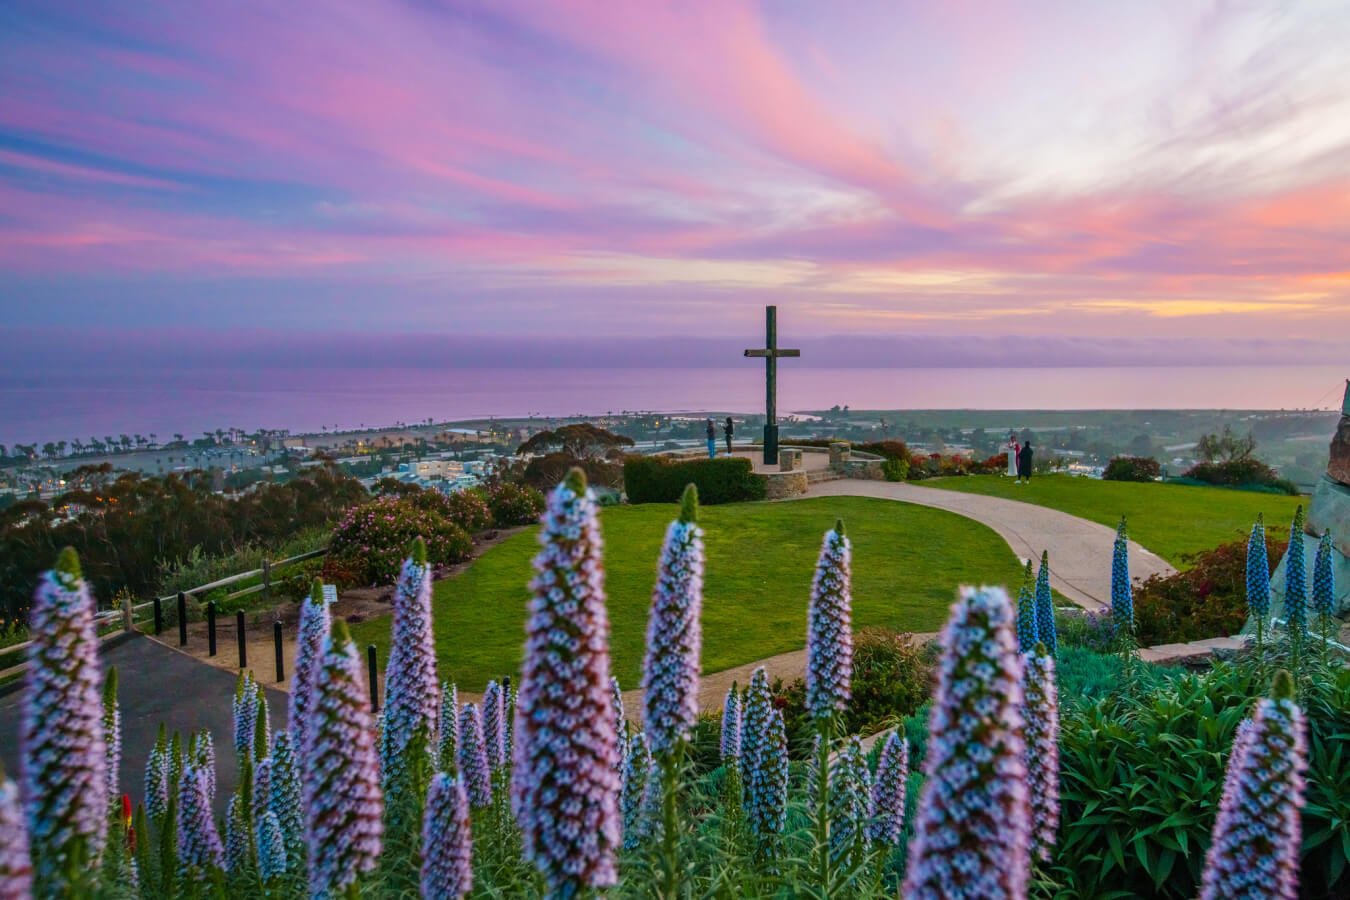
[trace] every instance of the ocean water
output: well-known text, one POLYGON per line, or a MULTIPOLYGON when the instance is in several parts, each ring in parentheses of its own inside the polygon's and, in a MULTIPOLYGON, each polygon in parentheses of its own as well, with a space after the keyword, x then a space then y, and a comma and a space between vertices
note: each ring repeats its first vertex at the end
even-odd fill
MULTIPOLYGON (((625 410, 762 412, 764 405, 763 363, 750 360, 735 368, 543 369, 294 369, 200 370, 156 373, 113 372, 66 381, 24 379, 17 374, 0 373, 0 444, 154 433, 162 442, 178 432, 192 437, 217 428, 288 428, 296 432, 389 425, 433 418, 437 421, 480 417, 592 415, 625 410)), ((927 368, 837 369, 805 367, 788 360, 779 363, 779 414, 845 405, 858 409, 1036 409, 1225 408, 1229 409, 1338 408, 1350 366, 1095 368, 927 368)))

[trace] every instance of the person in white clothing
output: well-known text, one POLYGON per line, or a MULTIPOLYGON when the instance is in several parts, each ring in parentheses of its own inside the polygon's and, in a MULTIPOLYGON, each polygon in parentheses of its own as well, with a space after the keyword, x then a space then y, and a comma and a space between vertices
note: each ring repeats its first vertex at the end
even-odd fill
POLYGON ((1014 434, 1010 431, 1007 447, 1007 476, 1017 477, 1017 462, 1020 446, 1016 440, 1014 434))

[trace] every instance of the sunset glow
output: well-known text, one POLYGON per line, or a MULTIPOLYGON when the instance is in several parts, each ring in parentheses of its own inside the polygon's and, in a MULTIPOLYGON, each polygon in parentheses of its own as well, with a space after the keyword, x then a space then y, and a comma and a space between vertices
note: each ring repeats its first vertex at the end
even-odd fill
POLYGON ((7 3, 0 12, 0 305, 10 328, 150 327, 509 334, 754 331, 766 300, 791 308, 794 324, 815 333, 1324 339, 1350 330, 1350 10, 1342 3, 803 3, 462 0, 446 3, 7 3))

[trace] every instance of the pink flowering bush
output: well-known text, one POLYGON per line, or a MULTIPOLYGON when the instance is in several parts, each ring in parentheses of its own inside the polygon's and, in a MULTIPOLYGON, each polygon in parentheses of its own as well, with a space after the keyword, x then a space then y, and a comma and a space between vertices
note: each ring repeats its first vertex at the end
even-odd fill
POLYGON ((487 498, 491 511, 494 525, 498 527, 508 527, 535 524, 544 510, 545 500, 543 494, 532 486, 504 482, 487 489, 487 498))
POLYGON ((410 501, 394 497, 381 497, 367 504, 350 509, 336 527, 331 538, 325 570, 341 571, 365 584, 392 584, 398 576, 410 541, 421 536, 426 544, 428 561, 432 566, 457 563, 469 559, 472 549, 472 540, 464 529, 439 513, 422 508, 410 501))

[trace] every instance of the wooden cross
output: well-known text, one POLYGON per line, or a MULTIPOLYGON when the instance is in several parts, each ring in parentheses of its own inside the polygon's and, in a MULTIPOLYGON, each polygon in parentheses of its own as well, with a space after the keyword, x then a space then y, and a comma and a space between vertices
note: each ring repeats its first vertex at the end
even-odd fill
POLYGON ((776 306, 766 306, 766 340, 764 349, 745 349, 744 357, 761 357, 765 359, 766 367, 766 422, 764 430, 763 462, 767 466, 776 465, 778 461, 778 426, 776 422, 776 362, 779 357, 800 357, 801 353, 799 349, 780 349, 777 345, 776 322, 776 306))

